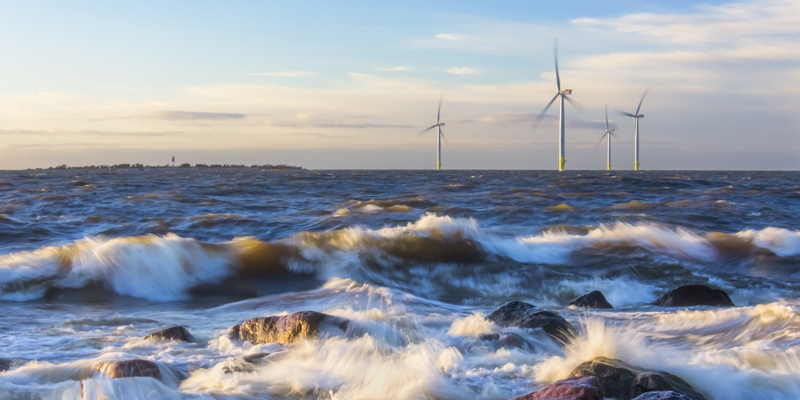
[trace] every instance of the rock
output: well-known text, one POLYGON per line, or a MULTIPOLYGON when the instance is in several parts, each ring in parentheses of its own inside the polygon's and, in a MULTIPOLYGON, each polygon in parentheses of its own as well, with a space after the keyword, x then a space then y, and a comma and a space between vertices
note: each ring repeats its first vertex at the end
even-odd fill
POLYGON ((575 333, 575 331, 571 324, 558 314, 552 311, 539 309, 535 306, 528 303, 516 301, 512 301, 503 305, 496 310, 489 314, 486 318, 494 322, 501 327, 516 326, 529 329, 542 328, 548 335, 557 340, 564 342, 568 342, 575 333))
POLYGON ((149 334, 143 339, 150 340, 177 340, 187 342, 193 342, 193 337, 184 327, 180 326, 175 326, 167 329, 149 334))
POLYGON ((598 378, 590 376, 584 377, 573 377, 558 381, 538 391, 522 396, 516 398, 513 400, 534 400, 538 399, 545 400, 603 400, 602 387, 598 378))
POLYGON ((605 396, 621 400, 630 400, 646 392, 659 391, 672 391, 680 393, 692 400, 706 400, 703 396, 698 393, 687 383, 677 376, 662 371, 648 370, 636 367, 619 360, 602 357, 597 357, 590 361, 584 362, 571 372, 571 376, 594 376, 599 379, 605 396))
POLYGON ((533 347, 520 335, 513 333, 494 333, 492 334, 483 334, 479 336, 479 339, 483 341, 491 341, 496 349, 503 348, 526 348, 533 349, 533 347))
POLYGON ((0 358, 0 372, 4 371, 9 370, 12 365, 13 365, 13 361, 9 359, 5 358, 0 358))
POLYGON ((596 290, 581 296, 571 301, 568 305, 573 305, 577 307, 587 308, 604 309, 613 309, 613 306, 608 302, 603 294, 599 291, 596 290))
POLYGON ((131 360, 107 361, 97 363, 93 365, 92 369, 113 378, 142 377, 150 377, 161 380, 162 376, 159 368, 157 364, 148 360, 136 359, 131 360))
POLYGON ((726 292, 718 289, 713 289, 705 285, 685 285, 672 290, 659 297, 653 304, 666 307, 683 307, 704 305, 707 306, 728 306, 733 307, 734 305, 726 292))
POLYGON ((342 331, 346 330, 349 323, 348 319, 311 311, 303 311, 288 315, 253 318, 231 328, 229 333, 233 338, 250 341, 255 344, 271 343, 288 344, 304 338, 317 337, 324 328, 337 328, 342 331))
POLYGON ((635 398, 634 400, 689 400, 689 398, 679 393, 672 391, 654 391, 645 393, 635 398))
POLYGON ((247 373, 253 372, 253 371, 256 366, 266 363, 266 358, 272 353, 256 353, 239 358, 230 360, 226 362, 222 369, 225 374, 238 373, 242 372, 247 373))

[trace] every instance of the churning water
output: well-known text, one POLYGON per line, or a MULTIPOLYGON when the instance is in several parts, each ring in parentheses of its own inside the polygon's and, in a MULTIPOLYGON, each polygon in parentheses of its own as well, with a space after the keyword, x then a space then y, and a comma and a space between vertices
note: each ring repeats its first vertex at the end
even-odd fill
POLYGON ((676 374, 710 399, 795 399, 800 397, 800 174, 791 172, 668 172, 392 171, 261 171, 253 169, 164 168, 148 170, 72 170, 0 172, 0 356, 15 361, 10 370, 0 373, 0 399, 146 398, 503 399, 524 394, 567 376, 579 363, 601 355, 676 374), (289 345, 244 343, 230 338, 227 329, 252 317, 286 314, 309 309, 350 319, 348 333, 304 340, 289 345), (483 317, 508 300, 522 300, 560 313, 578 330, 578 337, 563 345, 539 331, 499 327, 483 317), (727 291, 737 307, 664 308, 649 304, 668 289, 687 284, 704 284, 727 291), (98 361, 144 359, 158 363, 162 380, 146 377, 107 379, 93 371, 98 361), (615 309, 599 311, 568 308, 569 300, 593 290, 601 290, 615 309), (143 340, 146 334, 175 325, 187 326, 196 339, 194 343, 143 340), (481 339, 481 335, 504 332, 519 333, 531 346, 506 348, 481 339), (267 352, 276 355, 265 363, 245 366, 242 356, 267 352))

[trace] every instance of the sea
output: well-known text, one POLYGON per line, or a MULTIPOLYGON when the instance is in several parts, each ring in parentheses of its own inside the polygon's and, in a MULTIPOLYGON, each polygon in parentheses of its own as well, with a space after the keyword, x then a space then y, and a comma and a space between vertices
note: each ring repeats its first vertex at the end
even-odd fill
POLYGON ((800 172, 689 171, 581 171, 261 170, 257 168, 132 168, 1 171, 0 180, 0 357, 12 360, 11 368, 0 374, 0 399, 508 399, 535 391, 570 374, 577 365, 600 355, 641 367, 666 371, 683 379, 708 399, 798 399, 800 388, 800 172), (229 328, 251 318, 285 315, 300 311, 316 311, 349 319, 347 333, 306 338, 290 344, 253 344, 230 337, 229 328), (555 340, 540 330, 498 326, 485 316, 513 299, 561 314, 578 334, 567 342, 555 340), (651 303, 676 286, 702 284, 726 291, 736 307, 660 307, 651 303), (163 378, 141 377, 111 378, 97 371, 97 362, 145 359, 157 364, 163 378), (569 307, 570 300, 594 290, 601 291, 614 308, 600 310, 569 307), (193 335, 194 342, 145 340, 146 334, 181 325, 193 335), (530 346, 502 346, 485 339, 491 333, 517 333, 530 346), (269 352, 267 362, 246 364, 245 357, 269 352))

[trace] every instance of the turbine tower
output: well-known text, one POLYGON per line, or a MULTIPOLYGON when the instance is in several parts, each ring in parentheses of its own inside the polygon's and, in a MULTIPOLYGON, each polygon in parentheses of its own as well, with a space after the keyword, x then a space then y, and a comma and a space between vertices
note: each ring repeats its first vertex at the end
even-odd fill
POLYGON ((633 114, 622 111, 617 111, 622 115, 634 118, 634 129, 635 133, 634 140, 634 155, 635 159, 634 170, 638 171, 640 166, 639 157, 639 119, 644 117, 644 115, 639 113, 642 103, 649 90, 649 87, 647 87, 644 92, 642 98, 641 98, 635 113, 633 114))
POLYGON ((613 132, 616 130, 610 129, 608 119, 608 112, 606 104, 605 116, 606 126, 606 130, 604 134, 598 143, 598 147, 603 139, 607 137, 607 170, 611 171, 611 136, 615 136, 613 132))
POLYGON ((445 122, 440 122, 441 109, 443 94, 440 98, 439 106, 437 114, 437 123, 420 132, 420 135, 424 134, 434 128, 437 128, 437 170, 441 170, 441 143, 443 138, 447 142, 441 127, 445 125, 445 122))
POLYGON ((554 42, 554 59, 557 88, 557 93, 540 114, 537 118, 534 127, 536 127, 555 100, 560 97, 559 130, 559 171, 563 171, 565 168, 565 132, 564 109, 564 102, 565 100, 577 108, 579 108, 575 102, 566 96, 571 95, 572 91, 571 89, 567 89, 561 90, 560 79, 558 68, 558 38, 554 42))

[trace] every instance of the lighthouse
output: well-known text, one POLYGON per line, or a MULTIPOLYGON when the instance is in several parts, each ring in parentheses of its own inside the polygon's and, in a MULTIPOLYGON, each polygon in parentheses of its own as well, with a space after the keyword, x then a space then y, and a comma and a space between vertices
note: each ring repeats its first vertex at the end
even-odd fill
POLYGON ((171 165, 171 167, 175 167, 176 166, 175 163, 175 157, 173 154, 172 159, 170 167, 171 165))

